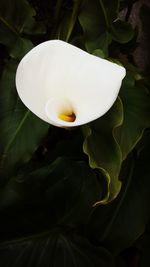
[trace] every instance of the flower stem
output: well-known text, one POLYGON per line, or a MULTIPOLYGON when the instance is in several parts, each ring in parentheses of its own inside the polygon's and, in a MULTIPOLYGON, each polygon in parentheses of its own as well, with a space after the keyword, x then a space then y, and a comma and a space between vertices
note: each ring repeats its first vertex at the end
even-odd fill
POLYGON ((57 0, 55 8, 54 17, 55 22, 58 23, 60 13, 62 5, 63 0, 57 0))
POLYGON ((106 10, 104 4, 103 5, 103 0, 99 0, 100 2, 101 7, 104 15, 106 26, 108 29, 109 27, 109 22, 107 16, 106 10))
POLYGON ((81 0, 73 0, 74 4, 73 5, 72 15, 71 16, 68 30, 67 35, 65 41, 68 42, 72 32, 78 16, 78 13, 81 2, 81 0))
POLYGON ((53 27, 50 35, 50 39, 58 39, 57 30, 57 29, 59 22, 60 15, 62 6, 63 0, 57 0, 56 3, 54 11, 53 20, 53 27))

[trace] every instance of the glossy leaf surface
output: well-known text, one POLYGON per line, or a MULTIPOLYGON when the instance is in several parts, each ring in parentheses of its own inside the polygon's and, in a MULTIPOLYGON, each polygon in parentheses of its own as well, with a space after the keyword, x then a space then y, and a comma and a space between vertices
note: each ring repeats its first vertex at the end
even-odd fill
MULTIPOLYGON (((150 73, 149 69, 150 55, 150 35, 149 31, 150 19, 149 1, 123 0, 72 0, 0 0, 0 7, 0 267, 38 267, 57 266, 72 267, 149 267, 150 239, 150 170, 149 165, 150 137, 150 73), (66 40, 70 43, 98 57, 107 59, 122 65, 127 69, 127 75, 123 82, 118 100, 107 114, 94 122, 71 130, 50 126, 44 123, 27 110, 21 103, 17 95, 15 85, 15 74, 18 63, 31 48, 43 42, 54 39, 66 40)), ((80 99, 86 99, 86 90, 81 98, 79 89, 78 93, 80 99)), ((91 75, 92 70, 87 75, 85 63, 84 69, 86 74, 84 80, 91 75)), ((92 115, 91 100, 89 100, 88 109, 92 115)), ((69 69, 74 65, 71 57, 69 69)), ((56 81, 59 80, 56 67, 56 81)), ((89 89, 93 92, 92 84, 89 89)), ((81 66, 79 61, 79 75, 81 66)), ((77 82, 78 75, 74 75, 77 82)), ((109 76, 107 72, 106 76, 109 81, 109 76)), ((64 81, 68 78, 66 73, 64 81)), ((36 73, 32 79, 37 78, 36 73)))
POLYGON ((1 43, 7 46, 9 50, 9 54, 14 58, 21 58, 26 53, 33 47, 32 42, 28 39, 24 38, 23 33, 28 34, 40 34, 45 32, 45 28, 41 25, 36 23, 33 17, 34 15, 35 17, 35 11, 30 7, 29 3, 25 0, 19 1, 20 0, 16 0, 10 1, 12 0, 4 1, 6 0, 1 0, 0 7, 0 43, 1 43))
POLYGON ((121 183, 119 180, 119 175, 121 164, 121 152, 120 148, 117 143, 114 136, 114 129, 122 124, 123 116, 122 104, 119 98, 114 105, 106 115, 92 123, 85 129, 85 133, 84 152, 88 155, 89 159, 89 163, 92 168, 98 168, 103 173, 106 178, 108 185, 108 194, 105 200, 104 198, 104 203, 111 200, 116 197, 119 192, 121 187, 121 183))
POLYGON ((118 6, 119 5, 118 0, 109 1, 105 0, 101 0, 91 1, 85 0, 82 2, 81 9, 79 15, 79 20, 84 32, 85 37, 85 41, 86 47, 89 52, 93 52, 93 50, 98 49, 107 50, 111 40, 111 36, 109 36, 108 29, 111 24, 116 17, 118 6))
POLYGON ((149 194, 149 166, 147 166, 147 161, 145 161, 145 151, 143 151, 136 161, 135 163, 130 163, 126 165, 126 176, 124 176, 123 186, 121 191, 118 197, 114 202, 109 204, 106 206, 97 207, 93 213, 91 217, 89 225, 88 232, 92 231, 92 236, 95 235, 95 239, 99 241, 100 244, 104 244, 112 251, 117 253, 129 247, 143 234, 150 219, 149 208, 150 195, 149 194))
POLYGON ((130 24, 125 22, 118 19, 119 20, 117 20, 112 24, 111 28, 112 38, 116 41, 120 43, 126 43, 130 41, 131 41, 131 40, 134 36, 134 32, 130 24))
POLYGON ((128 76, 124 79, 120 93, 120 96, 122 100, 124 109, 124 119, 123 123, 119 128, 115 130, 115 135, 118 142, 121 148, 122 154, 122 158, 125 159, 129 152, 133 149, 137 142, 141 139, 144 129, 150 126, 150 96, 148 92, 145 88, 144 86, 140 86, 132 77, 128 76))
POLYGON ((15 74, 17 65, 15 61, 10 61, 7 65, 3 73, 0 85, 1 86, 0 113, 0 117, 1 131, 0 135, 1 139, 0 151, 1 157, 1 181, 3 181, 9 177, 13 171, 17 169, 19 165, 24 163, 30 159, 33 153, 37 148, 46 134, 49 126, 48 124, 44 123, 35 116, 29 111, 25 107, 18 98, 15 87, 15 74))

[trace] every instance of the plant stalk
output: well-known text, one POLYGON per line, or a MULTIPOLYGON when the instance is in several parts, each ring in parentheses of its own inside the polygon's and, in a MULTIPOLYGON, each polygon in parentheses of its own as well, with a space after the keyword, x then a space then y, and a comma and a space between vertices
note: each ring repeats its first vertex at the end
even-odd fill
POLYGON ((73 5, 72 15, 71 16, 68 30, 67 35, 65 41, 68 42, 70 38, 72 32, 78 16, 78 13, 81 2, 81 0, 73 0, 74 4, 73 5))
POLYGON ((104 4, 103 5, 103 0, 99 0, 100 2, 101 7, 104 15, 106 26, 108 29, 109 27, 109 22, 107 16, 106 10, 104 4))

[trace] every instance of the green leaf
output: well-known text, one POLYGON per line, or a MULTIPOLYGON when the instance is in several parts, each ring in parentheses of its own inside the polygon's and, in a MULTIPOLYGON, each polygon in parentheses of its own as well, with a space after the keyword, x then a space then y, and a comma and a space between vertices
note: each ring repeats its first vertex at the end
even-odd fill
POLYGON ((0 43, 5 45, 8 49, 9 55, 13 58, 20 59, 29 51, 33 48, 33 45, 31 41, 21 37, 18 33, 12 32, 14 31, 6 27, 0 21, 0 43))
POLYGON ((141 139, 144 129, 150 126, 150 96, 149 94, 144 87, 135 82, 131 75, 127 75, 123 81, 120 93, 120 97, 121 97, 123 103, 124 113, 124 120, 122 125, 115 130, 115 136, 121 148, 122 154, 122 158, 125 159, 126 157, 131 151, 135 146, 140 139, 141 139))
POLYGON ((1 267, 8 267, 13 266, 17 267, 40 266, 49 267, 47 266, 64 267, 100 267, 114 267, 113 259, 110 253, 105 249, 101 247, 98 248, 93 246, 88 240, 80 236, 76 235, 70 235, 58 229, 53 229, 55 230, 49 232, 30 237, 25 239, 15 240, 0 245, 0 263, 1 267))
POLYGON ((104 52, 100 49, 95 49, 97 50, 94 50, 92 54, 96 56, 101 58, 105 58, 105 56, 104 52))
POLYGON ((1 0, 0 5, 0 19, 1 23, 15 33, 19 33, 32 34, 32 35, 45 33, 45 29, 42 24, 36 22, 34 18, 36 14, 34 9, 29 5, 28 1, 24 0, 12 0, 14 1, 8 0, 1 0))
POLYGON ((13 44, 13 45, 9 50, 9 55, 14 59, 22 59, 23 56, 33 48, 33 45, 31 41, 27 39, 23 38, 18 38, 13 44))
MULTIPOLYGON (((7 184, 0 190, 0 210, 5 212, 5 210, 10 211, 10 217, 13 211, 13 218, 9 221, 5 215, 3 217, 0 223, 0 227, 3 233, 9 229, 9 233, 15 233, 15 229, 22 226, 24 229, 24 220, 18 219, 21 217, 25 218, 20 214, 26 214, 26 220, 30 221, 30 229, 31 225, 35 230, 35 224, 40 227, 45 220, 45 225, 56 225, 61 223, 69 225, 82 223, 86 223, 90 212, 93 210, 93 204, 102 196, 102 184, 103 180, 100 180, 91 168, 85 163, 83 161, 77 162, 72 161, 65 157, 60 157, 51 164, 32 170, 27 171, 24 169, 15 177, 9 180, 7 184), (26 209, 25 203, 30 203, 30 209, 26 209), (16 213, 16 207, 20 206, 18 213, 18 207, 16 213), (30 215, 30 211, 32 211, 32 215, 30 215)), ((27 232, 27 224, 25 228, 27 232)))
MULTIPOLYGON (((82 161, 78 162, 75 162, 65 157, 61 157, 54 161, 50 167, 50 171, 48 177, 50 179, 49 184, 46 189, 46 196, 47 202, 50 206, 52 211, 57 214, 59 223, 61 222, 69 224, 86 223, 89 214, 93 208, 93 204, 101 197, 102 193, 101 182, 102 182, 86 163, 82 161), (62 217, 61 219, 60 214, 62 217)), ((43 177, 38 169, 35 174, 33 173, 34 180, 43 177)), ((46 172, 49 170, 45 168, 46 172)), ((42 172, 45 169, 41 169, 42 172)))
POLYGON ((85 37, 85 42, 86 48, 88 52, 94 52, 92 51, 99 48, 98 44, 98 40, 101 33, 104 31, 105 27, 105 23, 104 19, 100 20, 101 11, 100 7, 99 2, 98 0, 94 1, 83 0, 82 3, 81 9, 79 15, 79 21, 83 29, 85 37))
POLYGON ((111 44, 112 40, 112 38, 110 34, 109 35, 109 31, 108 33, 107 31, 103 33, 98 40, 98 45, 99 49, 94 50, 93 55, 95 52, 96 51, 100 50, 102 51, 104 56, 102 57, 108 58, 109 53, 108 49, 110 44, 111 44))
POLYGON ((98 168, 104 175, 108 184, 108 193, 106 197, 102 202, 107 203, 105 202, 110 201, 116 197, 119 192, 121 187, 121 183, 119 180, 119 175, 121 164, 121 152, 120 148, 117 143, 114 136, 114 129, 120 125, 121 125, 123 117, 122 118, 123 114, 122 105, 119 97, 109 112, 107 112, 104 116, 92 123, 88 126, 83 128, 85 133, 84 152, 88 155, 89 159, 89 163, 92 168, 98 168))
POLYGON ((86 160, 86 156, 84 153, 82 148, 84 139, 82 132, 82 129, 79 127, 77 127, 70 131, 71 130, 62 129, 64 128, 53 127, 51 133, 50 131, 49 140, 50 144, 55 144, 48 152, 47 150, 46 159, 46 160, 48 163, 53 161, 59 157, 64 156, 68 157, 73 160, 77 160, 79 161, 86 160))
POLYGON ((1 140, 0 151, 0 155, 1 181, 5 180, 10 175, 12 171, 17 169, 19 165, 28 161, 32 156, 34 152, 37 148, 46 134, 48 129, 48 124, 44 123, 29 111, 26 108, 18 98, 15 86, 15 76, 17 65, 16 61, 10 61, 7 65, 4 71, 0 84, 1 89, 0 108, 0 121, 1 129, 0 136, 1 140))
POLYGON ((150 218, 149 208, 150 196, 150 190, 149 167, 149 159, 145 160, 145 151, 143 151, 141 155, 137 158, 131 158, 126 162, 123 170, 122 171, 123 182, 122 189, 118 197, 111 203, 107 205, 97 207, 90 218, 89 226, 86 231, 96 240, 99 244, 104 245, 111 251, 116 254, 127 248, 132 246, 137 239, 143 234, 148 223, 150 218))
POLYGON ((108 50, 108 45, 110 44, 111 40, 108 30, 109 25, 116 17, 116 10, 118 6, 118 1, 98 1, 100 0, 92 1, 84 0, 82 4, 79 16, 79 21, 83 29, 85 37, 85 43, 87 51, 91 53, 92 52, 97 49, 102 49, 104 52, 108 50))
POLYGON ((119 1, 117 0, 111 0, 113 1, 105 0, 99 0, 102 11, 104 15, 105 21, 107 26, 111 26, 110 25, 117 17, 119 9, 119 1))
POLYGON ((116 41, 120 43, 124 44, 132 40, 134 36, 134 31, 131 25, 131 24, 128 23, 120 20, 119 19, 115 21, 114 21, 112 25, 111 26, 111 30, 112 38, 116 41))
POLYGON ((20 58, 24 56, 32 47, 32 45, 31 41, 27 40, 28 39, 23 38, 23 33, 28 34, 41 34, 45 32, 45 30, 41 24, 36 23, 34 18, 32 17, 35 16, 35 12, 30 6, 28 2, 24 0, 1 0, 0 3, 0 42, 8 47, 10 55, 15 58, 20 58))

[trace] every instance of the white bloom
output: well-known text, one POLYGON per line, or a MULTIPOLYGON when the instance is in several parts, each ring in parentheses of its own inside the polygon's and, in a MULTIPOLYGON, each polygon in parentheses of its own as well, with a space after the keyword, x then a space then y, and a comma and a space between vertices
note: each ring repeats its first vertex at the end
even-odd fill
POLYGON ((56 126, 63 127, 71 127, 81 125, 97 119, 107 112, 111 107, 116 99, 123 79, 125 75, 125 70, 123 67, 116 64, 92 55, 74 46, 59 40, 51 40, 41 44, 32 49, 21 61, 18 67, 16 75, 16 83, 18 94, 25 105, 35 114, 40 118, 45 121, 56 126))

